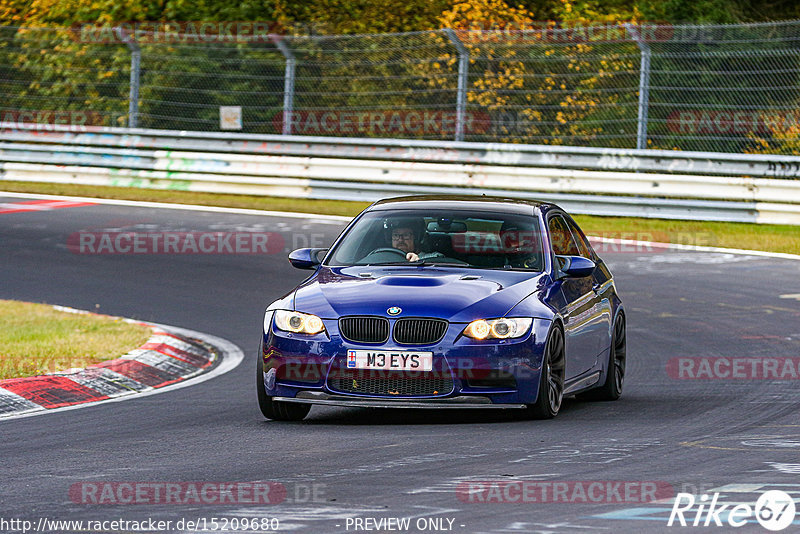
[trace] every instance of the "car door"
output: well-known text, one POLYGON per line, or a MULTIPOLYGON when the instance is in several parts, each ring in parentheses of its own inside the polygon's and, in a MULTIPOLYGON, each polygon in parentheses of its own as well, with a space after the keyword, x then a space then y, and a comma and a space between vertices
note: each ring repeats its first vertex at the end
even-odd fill
POLYGON ((592 248, 585 236, 571 217, 567 216, 565 218, 578 247, 580 255, 592 260, 598 265, 592 276, 592 287, 595 294, 594 304, 591 319, 587 326, 591 331, 596 342, 595 355, 599 358, 610 346, 611 341, 612 317, 613 312, 611 298, 613 292, 612 279, 609 272, 592 248))
MULTIPOLYGON (((563 276, 560 271, 558 259, 554 258, 553 268, 556 285, 560 285, 560 290, 563 296, 563 307, 561 311, 565 329, 566 369, 565 379, 569 380, 591 369, 596 362, 598 345, 596 329, 592 317, 596 313, 597 297, 593 289, 593 276, 575 278, 563 276)), ((556 255, 580 256, 581 252, 565 218, 561 214, 555 213, 548 217, 548 224, 552 253, 556 255)))

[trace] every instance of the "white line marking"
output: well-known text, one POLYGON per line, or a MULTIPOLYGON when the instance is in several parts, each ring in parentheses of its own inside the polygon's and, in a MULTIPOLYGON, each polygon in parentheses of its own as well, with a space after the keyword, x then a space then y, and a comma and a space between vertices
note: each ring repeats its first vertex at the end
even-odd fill
POLYGON ((56 209, 76 207, 82 207, 87 202, 76 202, 59 198, 45 203, 30 204, 22 203, 0 203, 0 213, 3 213, 7 211, 18 212, 52 211, 56 209))
POLYGON ((800 293, 798 294, 788 294, 780 295, 780 298, 783 299, 792 299, 800 301, 800 293))
POLYGON ((351 221, 352 217, 294 212, 269 211, 254 209, 220 207, 185 204, 178 204, 142 201, 136 201, 83 197, 63 196, 27 193, 19 193, 0 191, 0 196, 10 196, 22 198, 43 199, 61 199, 82 202, 92 202, 98 204, 102 204, 165 209, 177 209, 195 211, 206 211, 210 212, 277 217, 312 219, 314 223, 337 224, 351 221))
POLYGON ((0 210, 28 211, 50 211, 54 208, 50 204, 44 205, 21 204, 16 203, 0 203, 0 210))
POLYGON ((783 473, 800 475, 800 464, 783 463, 765 462, 772 467, 783 473))

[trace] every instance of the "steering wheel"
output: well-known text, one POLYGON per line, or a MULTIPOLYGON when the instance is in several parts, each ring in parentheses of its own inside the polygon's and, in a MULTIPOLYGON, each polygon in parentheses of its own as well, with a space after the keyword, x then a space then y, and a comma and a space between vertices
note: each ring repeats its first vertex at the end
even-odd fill
POLYGON ((399 249, 391 247, 385 247, 379 248, 374 250, 369 253, 369 255, 380 253, 393 253, 397 254, 402 255, 405 260, 405 258, 407 253, 399 249))
POLYGON ((373 250, 360 260, 362 262, 366 261, 369 262, 389 262, 406 261, 406 253, 399 249, 390 247, 381 247, 373 250))

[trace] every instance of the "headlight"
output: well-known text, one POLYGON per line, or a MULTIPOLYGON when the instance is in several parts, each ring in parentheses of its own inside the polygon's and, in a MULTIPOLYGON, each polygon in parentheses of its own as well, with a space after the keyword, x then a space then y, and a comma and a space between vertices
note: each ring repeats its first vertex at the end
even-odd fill
POLYGON ((489 320, 481 319, 473 321, 464 329, 463 334, 471 338, 480 340, 487 339, 503 339, 520 337, 526 333, 530 327, 533 320, 532 318, 502 318, 489 320))
POLYGON ((324 331, 325 328, 321 319, 315 315, 285 310, 275 310, 275 324, 278 329, 290 332, 309 334, 316 334, 324 331))

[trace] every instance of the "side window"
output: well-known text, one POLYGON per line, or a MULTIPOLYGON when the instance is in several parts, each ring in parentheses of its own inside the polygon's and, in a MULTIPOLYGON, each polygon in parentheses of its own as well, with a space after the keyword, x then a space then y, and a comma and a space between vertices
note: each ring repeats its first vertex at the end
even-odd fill
POLYGON ((565 221, 562 216, 553 216, 548 223, 551 241, 554 254, 559 255, 580 255, 579 250, 565 221))
POLYGON ((579 251, 579 255, 583 257, 588 259, 592 259, 591 248, 589 243, 585 239, 581 232, 574 221, 568 219, 567 223, 577 244, 579 251))

